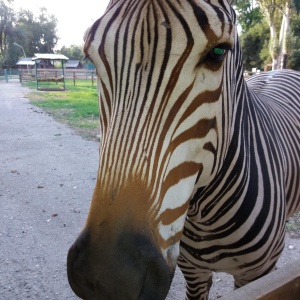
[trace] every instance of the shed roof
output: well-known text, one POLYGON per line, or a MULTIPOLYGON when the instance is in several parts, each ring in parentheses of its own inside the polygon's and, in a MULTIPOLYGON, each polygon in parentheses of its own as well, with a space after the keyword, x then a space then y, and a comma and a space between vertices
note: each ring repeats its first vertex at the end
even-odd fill
POLYGON ((33 61, 32 62, 32 58, 20 58, 16 64, 17 65, 21 65, 19 66, 23 65, 27 65, 32 66, 36 63, 33 61))
POLYGON ((46 54, 36 53, 32 59, 33 60, 43 59, 56 60, 68 60, 68 57, 64 56, 66 55, 58 54, 46 54))
POLYGON ((66 68, 75 68, 81 65, 80 61, 78 60, 69 60, 65 65, 66 68))

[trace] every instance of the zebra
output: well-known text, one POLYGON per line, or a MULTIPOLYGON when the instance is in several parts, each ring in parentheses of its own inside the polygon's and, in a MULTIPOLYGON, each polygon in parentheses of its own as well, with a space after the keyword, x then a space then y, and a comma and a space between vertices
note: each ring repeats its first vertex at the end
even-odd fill
POLYGON ((252 77, 246 82, 244 78, 241 52, 236 26, 236 17, 231 0, 111 0, 104 15, 86 31, 84 52, 93 62, 97 71, 101 137, 98 174, 87 220, 78 238, 70 248, 67 260, 68 279, 73 291, 80 297, 86 299, 166 299, 177 263, 186 279, 186 299, 207 299, 212 279, 212 271, 229 273, 234 276, 235 286, 240 287, 272 271, 284 247, 285 225, 287 218, 300 209, 300 129, 300 74, 291 70, 272 71, 252 77))

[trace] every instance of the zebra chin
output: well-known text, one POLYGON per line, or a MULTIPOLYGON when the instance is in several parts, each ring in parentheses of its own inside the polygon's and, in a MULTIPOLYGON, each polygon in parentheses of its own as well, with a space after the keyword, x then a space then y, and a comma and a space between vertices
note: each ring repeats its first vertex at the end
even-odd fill
POLYGON ((95 300, 99 299, 104 300, 114 299, 139 300, 148 300, 152 299, 161 300, 166 299, 174 274, 175 270, 168 265, 160 252, 151 240, 147 236, 130 233, 122 233, 116 240, 112 242, 112 238, 107 236, 96 241, 91 238, 91 234, 88 230, 84 230, 69 250, 67 261, 67 268, 69 284, 76 295, 81 298, 87 300, 91 299, 95 300))

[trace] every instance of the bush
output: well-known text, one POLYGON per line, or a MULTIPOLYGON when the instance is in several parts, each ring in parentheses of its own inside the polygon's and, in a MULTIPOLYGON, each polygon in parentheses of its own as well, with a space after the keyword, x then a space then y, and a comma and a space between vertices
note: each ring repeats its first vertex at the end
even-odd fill
POLYGON ((265 22, 260 22, 262 23, 258 23, 252 27, 246 32, 241 35, 241 41, 243 57, 244 68, 247 70, 251 70, 253 68, 263 69, 264 64, 271 62, 271 59, 268 48, 269 36, 269 28, 265 22))

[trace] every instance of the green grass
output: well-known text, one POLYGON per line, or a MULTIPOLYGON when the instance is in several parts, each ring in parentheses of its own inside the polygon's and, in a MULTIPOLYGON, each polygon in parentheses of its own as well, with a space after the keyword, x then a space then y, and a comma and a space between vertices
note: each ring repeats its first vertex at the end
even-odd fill
MULTIPOLYGON (((98 133, 99 121, 98 100, 96 83, 93 87, 91 80, 77 80, 75 87, 72 80, 66 80, 66 91, 33 91, 37 88, 34 82, 29 82, 25 84, 34 90, 27 95, 32 104, 43 109, 45 111, 53 115, 60 122, 66 123, 85 137, 90 138, 96 138, 98 133)), ((52 85, 57 86, 54 82, 52 85)), ((51 87, 51 84, 47 85, 51 87)))
POLYGON ((290 218, 286 224, 286 228, 289 233, 292 237, 300 237, 300 211, 299 211, 290 218))

